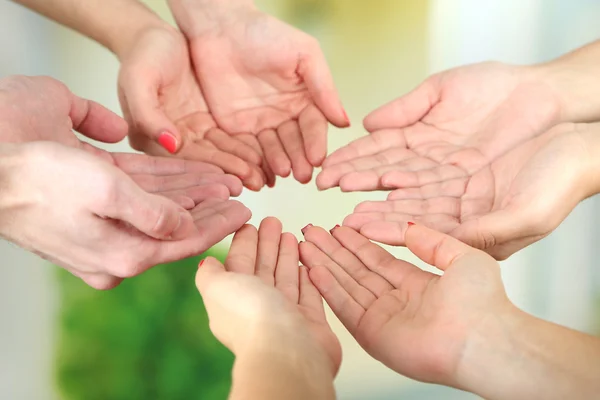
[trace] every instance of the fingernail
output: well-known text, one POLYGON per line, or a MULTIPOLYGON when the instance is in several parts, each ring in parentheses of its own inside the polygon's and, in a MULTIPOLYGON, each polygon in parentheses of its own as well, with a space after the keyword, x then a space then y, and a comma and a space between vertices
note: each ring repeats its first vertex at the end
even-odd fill
POLYGON ((311 224, 306 225, 303 229, 302 227, 301 231, 304 236, 305 233, 305 229, 306 231, 309 227, 310 228, 314 226, 311 224))
POLYGON ((416 225, 414 222, 410 222, 410 220, 407 224, 409 225, 407 226, 411 226, 416 225))
POLYGON ((170 133, 168 132, 164 132, 159 136, 158 143, 170 153, 172 154, 176 153, 177 149, 177 142, 176 138, 170 133))
POLYGON ((337 224, 328 232, 333 235, 334 230, 340 227, 340 226, 341 225, 337 224))
POLYGON ((346 111, 344 109, 343 112, 345 119, 348 124, 350 124, 350 121, 346 111))
POLYGON ((205 259, 201 260, 198 266, 198 268, 202 267, 202 266, 205 261, 205 259))

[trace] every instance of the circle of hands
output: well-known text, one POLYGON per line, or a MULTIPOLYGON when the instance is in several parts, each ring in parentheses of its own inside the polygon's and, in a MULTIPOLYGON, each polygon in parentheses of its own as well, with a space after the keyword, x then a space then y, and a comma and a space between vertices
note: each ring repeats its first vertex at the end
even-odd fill
POLYGON ((230 233, 236 233, 225 264, 209 257, 198 270, 197 285, 204 298, 214 334, 230 349, 243 348, 245 340, 282 333, 308 338, 306 350, 324 355, 334 375, 341 363, 341 346, 327 323, 321 297, 366 352, 393 369, 415 379, 452 384, 469 334, 465 327, 483 318, 491 309, 500 314, 509 307, 496 262, 549 234, 586 195, 574 183, 589 161, 584 138, 599 126, 562 122, 559 103, 548 87, 532 78, 528 68, 489 63, 457 68, 432 76, 408 94, 377 109, 363 120, 369 134, 327 155, 327 125, 350 126, 319 45, 313 38, 257 10, 242 11, 233 21, 193 33, 164 28, 145 30, 123 56, 119 82, 119 97, 127 123, 98 104, 73 96, 63 85, 48 78, 18 78, 3 84, 14 105, 27 96, 37 98, 31 109, 11 109, 15 118, 24 117, 29 123, 9 141, 38 142, 21 147, 27 167, 6 185, 35 187, 34 201, 14 200, 9 226, 34 227, 27 219, 45 222, 38 228, 23 228, 12 241, 26 244, 37 238, 41 256, 60 264, 95 288, 109 289, 155 265, 202 253, 230 233), (338 187, 343 191, 385 191, 387 200, 363 202, 332 232, 310 225, 304 229, 305 242, 300 243, 273 218, 265 219, 258 230, 247 223, 252 213, 240 203, 229 198, 240 194, 243 186, 256 191, 292 174, 300 183, 310 182, 316 167, 323 167, 315 181, 320 190, 338 187), (58 227, 71 219, 73 212, 96 228, 70 238, 73 249, 67 259, 59 257, 58 227), (72 129, 101 142, 117 142, 128 134, 132 147, 154 156, 176 155, 168 158, 106 152, 76 138, 72 129), (397 259, 372 241, 405 246, 423 261, 444 272, 439 276, 397 259), (50 205, 67 189, 75 192, 69 203, 53 210, 50 205), (60 132, 43 137, 49 126, 61 126, 60 132), (249 333, 242 338, 231 335, 242 328, 249 333), (24 206, 35 210, 31 214, 17 212, 24 206), (563 168, 568 163, 582 168, 563 168))

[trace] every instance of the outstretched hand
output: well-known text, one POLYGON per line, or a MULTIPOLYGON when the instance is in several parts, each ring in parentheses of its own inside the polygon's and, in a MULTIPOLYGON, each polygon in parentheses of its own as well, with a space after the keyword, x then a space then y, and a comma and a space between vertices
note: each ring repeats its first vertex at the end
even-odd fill
POLYGON ((195 6, 190 2, 170 1, 171 7, 180 27, 189 41, 195 76, 199 81, 209 109, 218 126, 230 135, 251 134, 258 138, 267 163, 266 167, 277 175, 285 177, 292 173, 297 180, 304 183, 310 181, 314 168, 321 165, 326 156, 328 121, 339 127, 349 126, 349 121, 337 94, 327 63, 318 43, 315 39, 256 9, 252 5, 229 8, 225 5, 211 4, 211 17, 201 4, 195 6))
POLYGON ((310 227, 304 231, 306 242, 300 245, 301 260, 310 270, 310 278, 336 315, 363 348, 373 357, 399 373, 418 380, 460 387, 458 372, 472 332, 490 315, 498 317, 512 310, 501 281, 499 265, 487 254, 469 247, 453 238, 418 225, 409 228, 406 234, 406 243, 409 249, 422 260, 444 272, 442 276, 427 272, 407 262, 398 259, 350 228, 342 227, 334 228, 331 235, 320 227, 310 227))
POLYGON ((341 361, 341 350, 339 342, 326 321, 321 297, 309 279, 307 269, 299 265, 298 242, 291 233, 282 233, 282 225, 276 218, 267 218, 262 222, 259 230, 250 225, 245 226, 237 232, 224 265, 211 257, 202 262, 196 277, 196 283, 203 298, 209 315, 211 330, 220 341, 237 355, 252 346, 264 345, 275 350, 281 342, 286 344, 285 353, 294 354, 301 352, 325 358, 334 376, 338 371, 341 361))

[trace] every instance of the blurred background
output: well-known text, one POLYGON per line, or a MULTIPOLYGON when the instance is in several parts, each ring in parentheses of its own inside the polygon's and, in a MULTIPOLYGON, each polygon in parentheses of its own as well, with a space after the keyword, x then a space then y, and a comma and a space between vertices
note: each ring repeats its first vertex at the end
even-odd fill
MULTIPOLYGON (((0 240, 0 398, 21 400, 72 399, 226 399, 230 381, 231 355, 211 337, 201 300, 192 281, 197 259, 156 268, 110 292, 95 292, 69 275, 0 240)), ((446 0, 256 0, 258 7, 316 36, 322 43, 341 95, 354 125, 351 129, 330 131, 330 150, 364 134, 360 121, 370 110, 410 90, 431 73, 463 64, 489 60, 526 64, 548 60, 600 37, 600 2, 594 0, 446 0)), ((518 306, 540 317, 591 333, 600 333, 600 269, 598 265, 600 202, 594 197, 582 203, 552 235, 503 262, 503 274, 509 295, 518 306)), ((0 3, 0 77, 12 74, 50 75, 66 83, 78 95, 93 99, 120 113, 116 92, 116 78, 119 66, 113 55, 95 43, 5 0, 0 3)), ((312 185, 304 186, 289 180, 279 181, 276 188, 242 195, 242 200, 254 211, 254 224, 270 214, 281 218, 287 230, 298 234, 307 222, 330 228, 345 217, 360 200, 384 198, 382 194, 343 194, 334 189, 320 194, 312 185)), ((344 362, 336 383, 339 399, 473 399, 471 394, 417 382, 398 376, 368 357, 334 318, 330 319, 344 346, 344 362)), ((172 21, 164 0, 145 0, 146 4, 166 19, 172 21)), ((227 250, 226 241, 210 251, 221 258, 227 250)), ((416 261, 403 249, 393 249, 397 256, 416 261)), ((126 143, 108 147, 113 150, 130 151, 126 143)))

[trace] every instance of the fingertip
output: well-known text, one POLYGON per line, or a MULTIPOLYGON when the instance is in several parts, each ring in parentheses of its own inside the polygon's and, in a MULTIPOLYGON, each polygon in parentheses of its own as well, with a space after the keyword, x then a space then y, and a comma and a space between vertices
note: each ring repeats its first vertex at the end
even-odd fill
POLYGON ((196 273, 195 280, 196 287, 197 287, 201 294, 205 291, 210 284, 213 278, 220 273, 225 272, 225 269, 222 263, 213 257, 207 257, 199 262, 198 268, 196 273))

